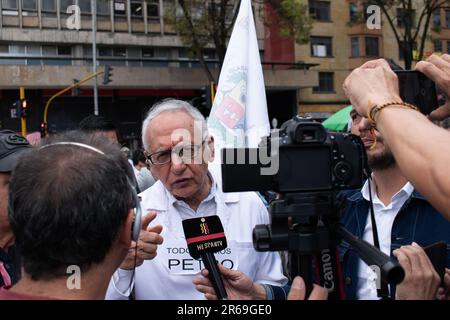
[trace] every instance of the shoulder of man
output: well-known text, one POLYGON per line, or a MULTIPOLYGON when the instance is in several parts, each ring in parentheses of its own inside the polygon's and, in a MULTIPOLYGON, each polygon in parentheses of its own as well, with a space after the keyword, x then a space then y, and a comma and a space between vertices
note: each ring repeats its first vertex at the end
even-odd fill
POLYGON ((158 180, 150 187, 138 195, 141 200, 141 205, 144 210, 166 210, 168 201, 167 196, 165 192, 165 188, 161 181, 158 180))

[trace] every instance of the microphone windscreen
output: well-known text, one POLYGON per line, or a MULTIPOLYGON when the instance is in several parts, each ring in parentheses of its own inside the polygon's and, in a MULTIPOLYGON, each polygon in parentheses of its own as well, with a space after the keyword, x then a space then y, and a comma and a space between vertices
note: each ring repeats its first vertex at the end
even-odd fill
POLYGON ((213 253, 221 251, 227 247, 227 243, 222 224, 218 216, 212 216, 190 219, 183 220, 183 227, 190 255, 195 259, 199 259, 201 254, 206 253, 213 253))

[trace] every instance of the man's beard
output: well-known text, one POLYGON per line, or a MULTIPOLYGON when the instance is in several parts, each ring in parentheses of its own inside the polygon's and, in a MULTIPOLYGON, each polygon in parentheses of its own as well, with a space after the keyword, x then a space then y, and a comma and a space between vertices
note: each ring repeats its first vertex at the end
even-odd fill
POLYGON ((384 147, 381 153, 379 153, 372 155, 368 155, 368 161, 369 167, 373 170, 383 170, 388 169, 392 167, 396 164, 396 161, 391 151, 385 146, 384 147))

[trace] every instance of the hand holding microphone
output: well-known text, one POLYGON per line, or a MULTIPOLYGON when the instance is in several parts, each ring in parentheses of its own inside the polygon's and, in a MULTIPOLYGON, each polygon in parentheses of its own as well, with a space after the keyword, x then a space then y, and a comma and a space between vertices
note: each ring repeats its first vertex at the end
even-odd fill
POLYGON ((227 248, 227 243, 222 224, 218 216, 209 216, 206 217, 183 220, 183 227, 190 255, 195 259, 201 258, 208 272, 208 278, 212 284, 217 297, 221 300, 227 300, 227 293, 224 286, 214 254, 227 248))

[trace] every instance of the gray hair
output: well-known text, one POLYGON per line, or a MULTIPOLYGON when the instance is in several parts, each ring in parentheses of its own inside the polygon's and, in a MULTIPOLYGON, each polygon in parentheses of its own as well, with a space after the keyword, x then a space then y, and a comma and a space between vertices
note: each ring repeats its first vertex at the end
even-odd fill
POLYGON ((147 139, 147 132, 150 126, 150 122, 156 117, 163 112, 169 111, 172 112, 179 111, 183 111, 187 113, 196 121, 200 122, 202 126, 202 134, 203 140, 209 135, 205 118, 204 117, 197 108, 194 107, 188 102, 176 99, 169 98, 158 102, 153 105, 149 111, 143 123, 142 128, 142 139, 143 145, 146 150, 150 150, 149 142, 147 139))

